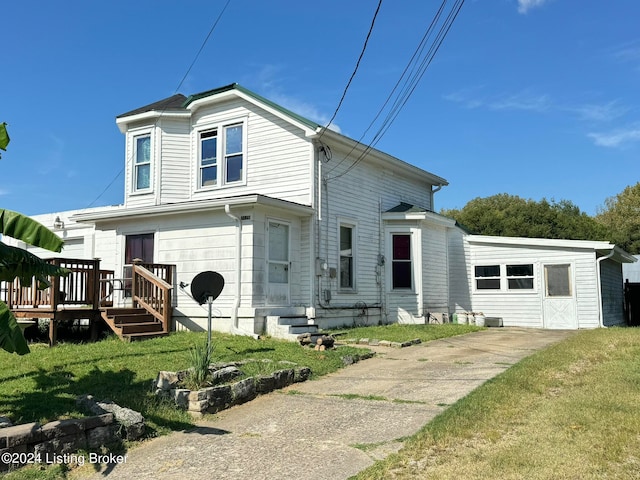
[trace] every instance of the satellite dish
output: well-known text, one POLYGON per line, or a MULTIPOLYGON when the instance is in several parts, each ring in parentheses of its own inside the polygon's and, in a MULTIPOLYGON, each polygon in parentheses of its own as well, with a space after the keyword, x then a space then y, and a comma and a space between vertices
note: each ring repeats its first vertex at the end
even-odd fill
POLYGON ((205 271, 196 275, 191 282, 191 292, 194 299, 201 305, 213 301, 218 298, 224 287, 224 279, 221 274, 213 271, 205 271))

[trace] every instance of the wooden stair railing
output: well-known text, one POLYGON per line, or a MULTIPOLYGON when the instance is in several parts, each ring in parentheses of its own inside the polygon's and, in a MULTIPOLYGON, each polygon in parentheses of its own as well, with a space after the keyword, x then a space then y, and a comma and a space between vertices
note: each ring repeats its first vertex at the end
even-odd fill
POLYGON ((143 308, 161 322, 163 332, 168 333, 170 329, 172 314, 172 300, 171 296, 174 267, 173 265, 156 264, 147 264, 134 261, 132 268, 132 298, 134 307, 139 306, 143 308))

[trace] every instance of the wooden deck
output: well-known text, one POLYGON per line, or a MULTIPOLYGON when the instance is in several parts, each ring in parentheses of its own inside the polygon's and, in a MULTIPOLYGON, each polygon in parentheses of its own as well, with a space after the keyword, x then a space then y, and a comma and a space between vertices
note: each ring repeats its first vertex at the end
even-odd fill
POLYGON ((17 278, 14 282, 0 282, 0 297, 9 307, 19 321, 25 322, 29 320, 35 321, 40 318, 49 318, 49 344, 54 345, 57 340, 57 327, 60 322, 87 319, 91 327, 92 337, 95 340, 98 322, 103 321, 123 340, 132 340, 167 334, 170 330, 172 310, 172 285, 175 265, 135 263, 132 268, 132 278, 127 282, 130 286, 132 307, 118 308, 113 306, 114 292, 123 288, 125 281, 121 279, 116 279, 113 271, 100 269, 100 259, 90 260, 53 258, 46 261, 71 271, 66 277, 49 277, 50 287, 44 290, 37 289, 35 281, 30 285, 22 286, 17 278))

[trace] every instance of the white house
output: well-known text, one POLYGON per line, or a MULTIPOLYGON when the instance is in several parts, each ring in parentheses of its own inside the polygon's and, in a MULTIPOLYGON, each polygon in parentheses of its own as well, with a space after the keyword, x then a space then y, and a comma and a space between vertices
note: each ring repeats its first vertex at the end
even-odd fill
MULTIPOLYGON (((395 322, 446 321, 454 312, 473 310, 504 318, 504 324, 556 328, 582 328, 617 322, 617 291, 622 289, 620 263, 631 261, 628 255, 606 242, 581 242, 468 236, 453 220, 434 213, 434 194, 448 182, 444 179, 308 120, 234 84, 187 97, 177 95, 118 116, 116 122, 125 139, 125 192, 124 205, 52 214, 35 217, 57 231, 68 240, 64 253, 103 260, 101 266, 127 277, 133 259, 175 265, 173 316, 175 329, 203 328, 207 312, 176 285, 189 284, 197 273, 211 269, 223 274, 226 286, 214 305, 221 317, 213 322, 217 330, 284 336, 318 327, 395 322), (569 265, 571 307, 549 298, 556 287, 548 282, 563 275, 558 265, 569 265), (526 285, 518 293, 513 286, 526 285)), ((124 305, 130 301, 122 290, 116 292, 115 304, 124 305)))

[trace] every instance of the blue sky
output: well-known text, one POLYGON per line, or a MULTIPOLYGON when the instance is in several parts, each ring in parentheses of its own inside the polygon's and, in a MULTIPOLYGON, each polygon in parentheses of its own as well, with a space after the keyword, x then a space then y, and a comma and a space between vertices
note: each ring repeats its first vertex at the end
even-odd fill
MULTIPOLYGON (((409 100, 376 148, 445 178, 451 183, 436 195, 436 209, 462 207, 468 200, 504 192, 534 199, 568 199, 592 215, 605 199, 640 181, 640 29, 640 4, 635 0, 467 0, 446 39, 409 100)), ((24 0, 3 4, 0 121, 8 122, 11 143, 0 161, 0 207, 33 214, 122 203, 123 197, 124 138, 114 123, 117 115, 174 94, 226 0, 150 0, 95 2, 73 0, 61 2, 24 0)), ((323 2, 232 0, 205 47, 178 92, 189 95, 235 82, 320 123, 327 122, 333 113, 356 62, 378 1, 374 0, 327 0, 323 2)), ((384 0, 366 52, 335 122, 343 134, 360 139, 400 76, 441 2, 433 0, 384 0)))

